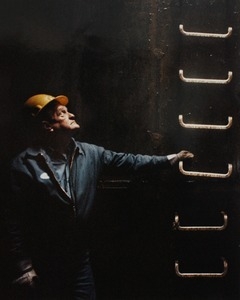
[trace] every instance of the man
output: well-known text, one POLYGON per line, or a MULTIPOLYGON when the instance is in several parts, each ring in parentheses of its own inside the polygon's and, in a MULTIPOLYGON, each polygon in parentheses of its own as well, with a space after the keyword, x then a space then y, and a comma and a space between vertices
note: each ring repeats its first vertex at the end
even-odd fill
POLYGON ((180 160, 193 157, 192 153, 184 151, 168 156, 153 156, 118 153, 93 145, 78 142, 73 139, 73 135, 80 127, 72 113, 67 110, 68 98, 65 96, 54 96, 43 94, 31 96, 25 103, 25 109, 34 122, 38 143, 24 151, 13 160, 11 171, 12 198, 9 207, 8 225, 10 234, 11 250, 13 257, 15 276, 13 283, 18 293, 33 300, 36 291, 40 286, 39 299, 95 299, 94 282, 89 260, 88 245, 88 219, 93 207, 98 179, 104 169, 108 167, 112 167, 129 172, 133 172, 160 169, 172 165, 180 160))

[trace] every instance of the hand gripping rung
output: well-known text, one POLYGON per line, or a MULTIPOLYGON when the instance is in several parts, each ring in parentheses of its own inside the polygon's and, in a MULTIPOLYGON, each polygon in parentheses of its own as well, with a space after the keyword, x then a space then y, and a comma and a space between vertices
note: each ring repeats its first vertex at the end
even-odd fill
POLYGON ((187 278, 194 278, 198 277, 198 278, 202 277, 207 278, 219 278, 223 277, 227 274, 228 268, 228 264, 225 258, 222 258, 223 262, 223 272, 217 273, 183 273, 179 271, 179 265, 178 261, 175 261, 175 272, 177 276, 187 278))
POLYGON ((197 32, 189 32, 184 30, 184 26, 181 24, 180 23, 179 28, 180 31, 183 35, 188 36, 197 37, 214 38, 220 38, 224 39, 230 37, 232 33, 232 27, 228 27, 228 32, 224 34, 209 33, 197 32))
POLYGON ((228 178, 232 174, 232 170, 233 168, 232 164, 228 164, 228 172, 226 173, 219 173, 201 172, 191 171, 187 171, 183 169, 183 161, 179 161, 179 169, 182 174, 188 176, 206 177, 219 178, 228 178))
POLYGON ((175 220, 173 224, 173 228, 176 230, 183 231, 222 231, 226 229, 228 222, 228 217, 225 212, 221 212, 221 213, 223 216, 223 225, 219 226, 180 226, 180 224, 179 217, 177 213, 175 215, 175 220))
POLYGON ((228 116, 228 123, 226 125, 222 125, 204 124, 194 124, 188 123, 188 124, 183 121, 183 115, 179 115, 179 123, 182 127, 186 128, 195 129, 200 129, 217 130, 224 130, 229 129, 232 125, 232 117, 230 116, 228 116))
POLYGON ((192 78, 188 78, 184 77, 183 70, 181 70, 183 69, 179 70, 179 76, 182 81, 189 83, 197 83, 214 84, 229 84, 232 79, 233 74, 230 70, 228 73, 228 78, 226 79, 210 79, 192 78))

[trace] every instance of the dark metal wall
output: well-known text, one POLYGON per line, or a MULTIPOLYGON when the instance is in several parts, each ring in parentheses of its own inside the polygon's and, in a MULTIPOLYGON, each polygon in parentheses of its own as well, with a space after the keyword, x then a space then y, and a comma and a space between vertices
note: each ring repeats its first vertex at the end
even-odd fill
MULTIPOLYGON (((27 144, 27 132, 21 117, 21 108, 25 99, 35 93, 66 94, 71 100, 70 109, 74 111, 81 125, 81 132, 77 138, 116 150, 136 153, 159 154, 173 153, 184 148, 193 152, 195 156, 192 162, 184 163, 184 170, 225 174, 228 170, 228 164, 232 164, 233 172, 229 178, 221 178, 186 176, 179 172, 178 167, 149 176, 140 177, 114 182, 108 180, 117 179, 112 173, 99 187, 97 211, 94 224, 93 262, 99 299, 147 299, 239 299, 239 205, 238 175, 239 147, 239 67, 240 5, 237 0, 145 0, 138 1, 122 0, 87 1, 79 0, 22 1, 0 0, 0 64, 1 118, 0 122, 1 138, 0 157, 2 171, 7 161, 27 144), (179 115, 183 115, 184 123, 226 125, 229 115, 233 120, 232 126, 226 130, 187 129, 179 125, 179 115), (226 79, 230 70, 234 74, 229 84, 190 83, 182 81, 179 76, 179 69, 188 78, 226 79), (229 26, 234 28, 229 38, 190 37, 182 34, 178 28, 181 23, 187 32, 226 33, 229 26), (227 226, 224 230, 202 231, 180 231, 174 215, 179 217, 181 225, 220 227, 227 215, 227 226), (180 273, 176 274, 177 261, 180 273), (184 275, 194 273, 191 278, 184 275)), ((2 199, 7 198, 3 188, 2 199)), ((4 183, 4 171, 0 174, 4 183)), ((4 242, 1 250, 4 256, 4 242)), ((4 258, 1 263, 4 269, 4 258)))

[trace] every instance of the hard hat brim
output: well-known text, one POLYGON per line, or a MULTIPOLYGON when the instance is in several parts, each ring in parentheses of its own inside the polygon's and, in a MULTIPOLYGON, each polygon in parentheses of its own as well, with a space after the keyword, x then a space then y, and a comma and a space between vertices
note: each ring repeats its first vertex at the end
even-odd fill
POLYGON ((61 104, 65 106, 67 105, 69 101, 68 99, 69 98, 63 95, 58 95, 60 96, 56 96, 53 100, 56 100, 57 101, 61 104))

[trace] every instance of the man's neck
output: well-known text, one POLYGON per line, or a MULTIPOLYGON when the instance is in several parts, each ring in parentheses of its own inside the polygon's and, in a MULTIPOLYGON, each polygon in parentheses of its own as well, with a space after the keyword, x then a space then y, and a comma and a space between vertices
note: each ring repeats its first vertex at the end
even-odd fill
POLYGON ((71 136, 65 136, 57 137, 55 136, 54 138, 50 140, 49 146, 57 152, 59 152, 61 154, 67 154, 67 150, 72 138, 71 136))

